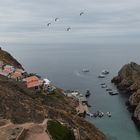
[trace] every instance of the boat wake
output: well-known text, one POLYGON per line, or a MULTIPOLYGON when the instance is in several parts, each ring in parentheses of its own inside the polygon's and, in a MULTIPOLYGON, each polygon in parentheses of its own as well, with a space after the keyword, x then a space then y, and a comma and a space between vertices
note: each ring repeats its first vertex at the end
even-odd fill
POLYGON ((85 74, 81 73, 78 71, 74 71, 74 73, 77 77, 86 78, 87 76, 85 74))

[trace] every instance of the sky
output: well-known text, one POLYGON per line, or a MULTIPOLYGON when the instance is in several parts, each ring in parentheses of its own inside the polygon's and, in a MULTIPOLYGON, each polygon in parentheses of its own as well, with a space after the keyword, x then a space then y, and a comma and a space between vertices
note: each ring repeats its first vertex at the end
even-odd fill
POLYGON ((140 0, 4 0, 0 0, 0 42, 15 43, 51 43, 105 43, 136 43, 140 44, 140 0), (68 33, 65 29, 71 26, 71 29, 68 33), (47 23, 52 22, 51 27, 47 27, 47 23), (59 16, 59 21, 55 22, 54 19, 59 16), (84 12, 84 15, 80 16, 79 15, 80 12, 84 12))

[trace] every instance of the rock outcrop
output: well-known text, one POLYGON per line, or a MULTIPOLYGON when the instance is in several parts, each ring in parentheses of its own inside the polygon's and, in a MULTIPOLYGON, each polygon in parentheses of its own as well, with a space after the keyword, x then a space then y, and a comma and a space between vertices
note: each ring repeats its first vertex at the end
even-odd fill
POLYGON ((112 82, 116 84, 119 90, 121 90, 125 91, 125 92, 130 94, 130 96, 128 100, 129 109, 130 108, 134 108, 130 110, 133 110, 133 115, 132 117, 136 123, 137 124, 140 126, 140 65, 137 64, 133 62, 132 62, 129 64, 124 65, 120 71, 119 72, 117 76, 112 79, 112 82))
POLYGON ((16 67, 19 68, 23 69, 22 65, 12 56, 10 56, 12 55, 7 52, 1 49, 0 50, 0 61, 2 61, 6 64, 8 64, 16 67))

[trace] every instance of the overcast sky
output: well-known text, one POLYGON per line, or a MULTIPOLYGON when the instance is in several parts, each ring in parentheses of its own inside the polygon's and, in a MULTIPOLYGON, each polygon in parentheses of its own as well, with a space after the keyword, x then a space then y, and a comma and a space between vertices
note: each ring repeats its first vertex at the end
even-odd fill
POLYGON ((140 0, 0 0, 0 42, 17 43, 81 43, 86 42, 90 43, 121 42, 135 42, 140 44, 140 0), (54 22, 55 17, 59 17, 61 19, 57 22, 54 22), (71 27, 73 29, 68 32, 66 30, 67 27, 71 27), (79 13, 83 11, 85 13, 83 16, 79 16, 79 13), (52 22, 51 26, 47 27, 47 22, 52 22))

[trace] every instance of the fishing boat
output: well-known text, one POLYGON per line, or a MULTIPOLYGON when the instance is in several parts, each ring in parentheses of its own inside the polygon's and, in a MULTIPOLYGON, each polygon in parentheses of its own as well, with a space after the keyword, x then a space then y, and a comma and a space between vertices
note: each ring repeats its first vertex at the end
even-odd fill
POLYGON ((106 113, 108 117, 111 117, 112 116, 111 112, 108 112, 106 113))
POLYGON ((107 85, 103 85, 100 87, 104 88, 107 88, 107 85))
POLYGON ((103 69, 102 74, 105 75, 109 74, 109 71, 108 70, 104 70, 103 69))
POLYGON ((112 91, 112 89, 108 88, 107 87, 106 91, 112 91))
POLYGON ((105 75, 101 74, 97 77, 100 78, 105 78, 105 75))
POLYGON ((91 117, 95 116, 91 113, 89 112, 88 112, 86 112, 87 115, 91 117))
POLYGON ((118 95, 120 93, 117 92, 109 91, 109 94, 112 95, 118 95))
POLYGON ((89 90, 87 90, 85 96, 85 97, 89 97, 91 94, 89 90))
POLYGON ((89 72, 91 70, 87 69, 83 69, 82 71, 85 72, 89 72))
POLYGON ((105 83, 101 83, 100 85, 107 85, 105 83))

